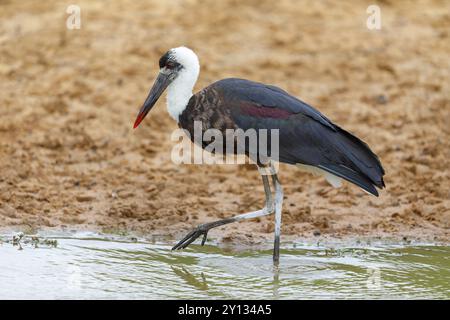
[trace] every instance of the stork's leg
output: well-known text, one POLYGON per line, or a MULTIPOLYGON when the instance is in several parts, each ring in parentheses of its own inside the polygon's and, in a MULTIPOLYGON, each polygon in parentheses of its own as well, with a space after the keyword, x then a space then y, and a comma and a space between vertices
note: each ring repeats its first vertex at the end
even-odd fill
POLYGON ((275 191, 275 231, 274 229, 275 236, 274 243, 273 260, 276 265, 279 261, 280 247, 281 224, 282 214, 283 192, 283 190, 277 176, 274 172, 272 175, 272 180, 274 185, 275 191))
POLYGON ((269 179, 266 174, 262 174, 262 178, 265 192, 265 206, 263 209, 247 213, 242 214, 229 218, 209 223, 199 225, 195 229, 190 232, 180 241, 171 249, 174 250, 183 249, 188 246, 199 237, 203 235, 202 244, 203 246, 207 238, 208 231, 213 228, 224 225, 230 223, 248 219, 256 218, 270 214, 274 212, 274 206, 270 186, 269 179))

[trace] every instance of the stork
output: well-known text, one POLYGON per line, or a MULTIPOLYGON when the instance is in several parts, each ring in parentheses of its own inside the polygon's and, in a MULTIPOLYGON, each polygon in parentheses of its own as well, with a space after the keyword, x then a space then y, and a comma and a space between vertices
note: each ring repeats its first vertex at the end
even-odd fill
MULTIPOLYGON (((327 181, 335 187, 339 187, 343 178, 373 195, 378 196, 377 187, 381 189, 385 187, 383 176, 385 172, 378 158, 363 141, 338 126, 313 107, 275 86, 236 78, 228 78, 213 83, 197 93, 193 94, 193 89, 199 75, 200 67, 197 55, 188 47, 177 47, 166 52, 159 60, 159 73, 134 123, 134 129, 138 126, 155 104, 163 92, 167 89, 167 110, 172 118, 193 137, 193 122, 202 121, 202 130, 215 129, 225 133, 226 129, 278 129, 278 161, 299 167, 300 169, 324 176, 327 181)), ((265 196, 265 206, 260 210, 241 214, 225 219, 198 225, 171 249, 173 250, 184 249, 198 238, 203 236, 201 244, 204 245, 209 229, 235 222, 275 213, 275 219, 273 261, 278 263, 279 259, 283 190, 272 161, 263 163, 257 158, 253 159, 261 173, 265 196), (271 183, 275 191, 271 190, 271 183)), ((249 156, 248 150, 244 150, 245 155, 249 156)))

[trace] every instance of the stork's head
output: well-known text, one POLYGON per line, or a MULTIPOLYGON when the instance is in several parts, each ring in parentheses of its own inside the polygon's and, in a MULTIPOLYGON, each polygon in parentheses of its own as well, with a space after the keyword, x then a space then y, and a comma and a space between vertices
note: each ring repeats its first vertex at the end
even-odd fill
POLYGON ((166 88, 173 87, 181 91, 190 90, 191 94, 199 73, 199 61, 197 55, 190 49, 186 47, 178 47, 168 50, 159 60, 159 73, 142 107, 141 108, 134 124, 134 128, 136 128, 155 104, 166 88))

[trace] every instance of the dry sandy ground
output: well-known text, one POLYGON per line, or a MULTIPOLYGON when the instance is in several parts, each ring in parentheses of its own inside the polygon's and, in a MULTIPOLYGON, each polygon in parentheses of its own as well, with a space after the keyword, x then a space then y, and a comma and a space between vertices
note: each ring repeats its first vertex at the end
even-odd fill
MULTIPOLYGON (((173 144, 169 135, 177 126, 167 114, 163 98, 136 131, 131 126, 157 71, 157 58, 169 48, 185 44, 193 48, 201 59, 201 72, 197 90, 218 79, 235 76, 278 85, 318 108, 334 121, 364 139, 380 157, 386 169, 386 188, 378 198, 367 195, 351 184, 335 190, 322 179, 300 172, 294 167, 282 165, 280 177, 285 189, 283 228, 284 239, 306 239, 318 233, 333 238, 368 237, 415 238, 448 242, 450 233, 450 87, 450 4, 445 1, 380 1, 383 29, 373 32, 366 28, 368 2, 306 1, 75 1, 81 8, 81 30, 66 30, 66 1, 0 0, 0 227, 31 232, 38 229, 94 230, 106 232, 126 232, 151 235, 165 234, 178 237, 197 224, 260 208, 263 204, 263 191, 257 171, 251 166, 174 165, 170 159, 173 144)), ((273 218, 269 217, 223 227, 210 233, 219 240, 250 243, 272 238, 273 218)))

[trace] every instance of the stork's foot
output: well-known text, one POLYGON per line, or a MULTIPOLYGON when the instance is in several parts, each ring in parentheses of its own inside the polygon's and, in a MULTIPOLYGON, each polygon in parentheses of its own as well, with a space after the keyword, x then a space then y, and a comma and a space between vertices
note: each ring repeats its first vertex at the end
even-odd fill
POLYGON ((190 245, 194 241, 198 238, 203 235, 203 238, 201 244, 203 246, 207 239, 207 235, 209 230, 216 227, 236 221, 236 218, 230 218, 208 223, 199 225, 190 232, 180 241, 171 249, 176 250, 183 249, 190 245))
POLYGON ((198 238, 203 235, 203 238, 201 243, 202 247, 206 241, 208 232, 212 227, 215 227, 210 224, 201 224, 195 228, 190 232, 180 241, 171 249, 174 250, 178 250, 186 248, 188 246, 198 238))

